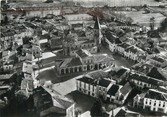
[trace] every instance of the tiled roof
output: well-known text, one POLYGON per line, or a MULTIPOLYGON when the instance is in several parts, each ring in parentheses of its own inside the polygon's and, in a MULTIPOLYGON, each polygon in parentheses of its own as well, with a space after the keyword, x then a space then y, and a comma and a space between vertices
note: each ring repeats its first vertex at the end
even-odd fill
POLYGON ((87 74, 92 78, 95 79, 99 79, 100 77, 100 79, 104 78, 108 78, 108 73, 103 71, 104 70, 97 70, 99 71, 95 71, 87 74))
POLYGON ((125 117, 126 115, 126 111, 122 109, 120 109, 120 111, 114 116, 117 117, 125 117))
POLYGON ((150 72, 150 71, 153 67, 153 65, 146 63, 143 64, 142 62, 142 64, 140 63, 135 65, 131 68, 139 72, 145 73, 146 74, 150 72))
POLYGON ((163 63, 165 60, 162 58, 157 56, 153 56, 155 57, 150 58, 161 63, 163 63))
POLYGON ((60 67, 70 67, 82 65, 82 64, 81 60, 77 57, 73 57, 75 58, 67 58, 63 60, 60 64, 60 67))
POLYGON ((128 70, 126 69, 122 68, 116 72, 116 74, 121 76, 128 70))
POLYGON ((112 81, 102 78, 104 79, 99 80, 98 85, 104 87, 108 87, 111 82, 112 81))
POLYGON ((42 87, 39 87, 35 89, 34 90, 33 96, 34 100, 34 105, 37 109, 37 111, 42 111, 49 108, 53 106, 52 98, 51 97, 49 93, 42 87))
POLYGON ((82 63, 80 59, 78 58, 72 58, 72 59, 67 65, 69 66, 67 67, 74 66, 82 65, 82 63))
POLYGON ((51 116, 49 115, 56 117, 65 117, 66 115, 66 111, 64 109, 57 107, 54 106, 54 107, 49 108, 45 110, 40 113, 40 117, 42 117, 51 116))
POLYGON ((62 40, 60 39, 52 39, 51 38, 50 43, 52 47, 57 46, 61 46, 62 44, 62 40))
POLYGON ((80 49, 75 53, 77 53, 79 57, 84 58, 90 56, 92 56, 90 52, 86 50, 82 49, 80 49))
POLYGON ((82 23, 78 23, 76 24, 72 24, 72 27, 83 27, 83 24, 82 23))
POLYGON ((70 107, 73 103, 64 99, 65 98, 55 97, 54 98, 55 100, 66 109, 70 107))
POLYGON ((153 67, 147 75, 147 76, 155 78, 161 80, 167 80, 167 75, 165 78, 165 76, 161 70, 159 68, 153 67))
POLYGON ((158 100, 165 101, 167 101, 167 97, 166 99, 167 93, 162 92, 157 90, 151 89, 149 89, 146 93, 144 97, 147 98, 158 100))
POLYGON ((31 62, 27 61, 26 60, 23 64, 22 68, 22 72, 29 73, 29 74, 33 73, 32 64, 31 62))
POLYGON ((135 54, 138 53, 143 53, 145 52, 136 46, 130 46, 132 47, 128 47, 125 51, 127 52, 131 52, 135 54))
POLYGON ((5 75, 0 75, 0 81, 4 80, 8 80, 14 75, 12 74, 3 74, 5 75))
POLYGON ((120 92, 124 95, 125 95, 131 91, 132 89, 132 88, 129 83, 128 81, 120 90, 120 92))
POLYGON ((127 69, 123 68, 122 68, 117 71, 110 71, 109 74, 111 77, 115 79, 115 78, 118 79, 126 72, 127 72, 127 69))
POLYGON ((99 54, 97 55, 93 55, 93 60, 94 58, 93 62, 95 63, 102 62, 107 62, 114 61, 114 58, 111 56, 103 54, 99 54))
POLYGON ((34 103, 35 107, 39 110, 38 111, 42 112, 43 110, 43 112, 48 110, 49 109, 55 107, 53 108, 57 108, 61 109, 61 113, 63 108, 63 112, 66 112, 66 109, 72 105, 74 103, 68 99, 67 98, 56 93, 52 92, 52 90, 48 89, 46 89, 40 86, 41 87, 39 87, 35 89, 34 90, 33 96, 34 98, 34 103))
POLYGON ((163 84, 163 81, 161 80, 156 79, 145 75, 134 73, 136 74, 131 74, 129 77, 129 79, 133 79, 141 81, 147 83, 158 86, 163 84))
POLYGON ((85 83, 92 84, 94 81, 94 79, 86 77, 82 77, 82 78, 76 80, 78 80, 85 83))
POLYGON ((119 44, 117 45, 125 49, 131 46, 132 45, 125 43, 121 43, 123 44, 119 44))
POLYGON ((121 108, 119 112, 114 116, 117 117, 129 117, 127 116, 132 117, 138 117, 140 114, 133 111, 131 111, 124 109, 121 108))
POLYGON ((31 80, 23 79, 21 83, 21 89, 26 89, 27 88, 31 90, 33 90, 34 86, 33 84, 33 80, 31 80))
POLYGON ((113 84, 109 90, 108 90, 107 94, 114 96, 115 96, 115 95, 119 89, 121 87, 118 85, 113 84))

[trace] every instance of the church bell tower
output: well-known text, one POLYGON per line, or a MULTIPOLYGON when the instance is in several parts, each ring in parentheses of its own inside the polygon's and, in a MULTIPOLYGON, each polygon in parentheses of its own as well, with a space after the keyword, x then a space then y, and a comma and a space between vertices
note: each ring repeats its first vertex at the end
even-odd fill
POLYGON ((97 16, 95 21, 94 28, 94 40, 96 44, 98 51, 99 53, 101 50, 101 44, 102 36, 101 29, 99 21, 99 19, 97 16))

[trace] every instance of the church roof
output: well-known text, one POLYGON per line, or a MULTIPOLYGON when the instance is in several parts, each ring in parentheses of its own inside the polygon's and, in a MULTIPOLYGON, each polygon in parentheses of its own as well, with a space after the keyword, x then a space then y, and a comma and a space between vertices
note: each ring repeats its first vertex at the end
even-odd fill
POLYGON ((96 17, 94 28, 95 29, 100 29, 100 26, 99 19, 100 18, 96 17))

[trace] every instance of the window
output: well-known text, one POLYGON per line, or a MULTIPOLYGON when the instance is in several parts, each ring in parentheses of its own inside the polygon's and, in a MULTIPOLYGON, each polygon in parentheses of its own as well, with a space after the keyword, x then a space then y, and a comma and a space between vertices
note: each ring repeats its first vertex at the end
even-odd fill
POLYGON ((154 103, 154 106, 156 106, 156 100, 154 103))
POLYGON ((165 103, 164 101, 163 107, 165 107, 165 103))
POLYGON ((146 105, 147 103, 147 98, 146 100, 146 105))

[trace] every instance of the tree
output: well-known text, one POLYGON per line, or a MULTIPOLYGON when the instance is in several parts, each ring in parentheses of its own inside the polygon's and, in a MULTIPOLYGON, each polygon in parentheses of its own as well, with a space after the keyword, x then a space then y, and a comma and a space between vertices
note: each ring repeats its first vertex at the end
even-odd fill
POLYGON ((128 24, 132 24, 133 23, 133 19, 131 17, 127 17, 126 20, 127 25, 128 24))
POLYGON ((29 97, 29 95, 23 90, 19 90, 16 94, 16 99, 20 104, 26 101, 29 97))
POLYGON ((94 103, 91 109, 91 116, 94 117, 102 116, 103 115, 102 106, 101 100, 97 99, 94 103))
POLYGON ((167 18, 165 18, 160 24, 160 26, 159 31, 162 32, 167 32, 167 18))

